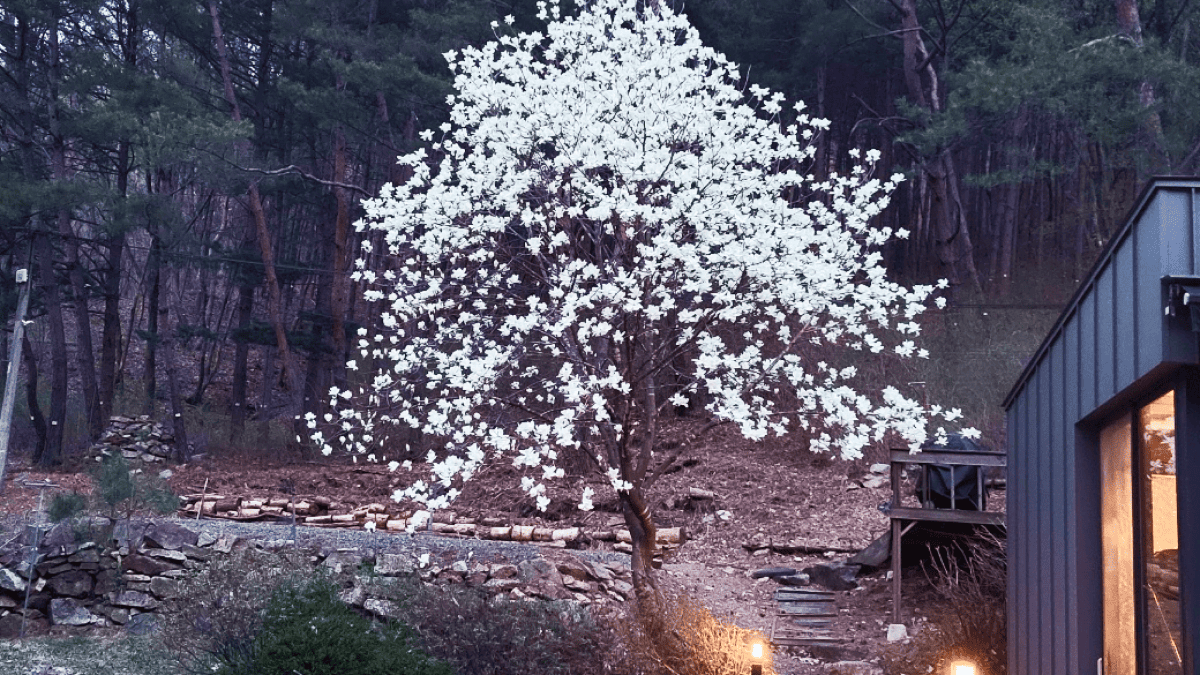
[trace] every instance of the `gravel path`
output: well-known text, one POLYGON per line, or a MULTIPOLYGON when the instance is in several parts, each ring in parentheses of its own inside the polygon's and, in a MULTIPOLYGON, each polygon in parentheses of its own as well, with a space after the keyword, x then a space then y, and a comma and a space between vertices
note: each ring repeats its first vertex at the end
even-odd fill
MULTIPOLYGON (((405 554, 415 557, 427 553, 436 558, 469 559, 483 562, 504 561, 515 563, 540 557, 547 551, 570 550, 572 554, 591 561, 629 565, 629 555, 610 551, 558 549, 525 543, 448 536, 427 532, 420 532, 414 535, 384 531, 370 532, 360 528, 328 528, 296 526, 295 533, 300 548, 355 549, 362 552, 405 554)), ((290 546, 293 537, 291 524, 285 523, 232 521, 228 520, 161 517, 154 521, 171 521, 199 533, 207 533, 215 536, 232 535, 246 539, 281 546, 290 546)), ((26 522, 18 516, 0 520, 0 531, 9 533, 4 540, 25 528, 26 522)), ((135 527, 149 521, 134 518, 135 527)))

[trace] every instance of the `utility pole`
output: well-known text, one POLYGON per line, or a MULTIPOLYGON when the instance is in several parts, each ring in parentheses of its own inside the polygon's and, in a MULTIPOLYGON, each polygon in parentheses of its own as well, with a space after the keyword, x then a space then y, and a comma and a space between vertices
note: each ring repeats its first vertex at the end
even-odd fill
POLYGON ((19 269, 16 273, 16 282, 19 288, 19 297, 18 306, 15 316, 3 401, 0 405, 0 494, 4 491, 8 449, 9 444, 21 354, 25 314, 28 307, 30 291, 27 269, 19 269))

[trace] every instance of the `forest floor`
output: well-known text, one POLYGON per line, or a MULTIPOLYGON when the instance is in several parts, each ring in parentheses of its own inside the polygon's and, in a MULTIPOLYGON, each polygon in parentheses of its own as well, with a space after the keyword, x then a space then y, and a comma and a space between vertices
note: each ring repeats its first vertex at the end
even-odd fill
MULTIPOLYGON (((744 440, 732 427, 720 427, 683 449, 676 469, 662 476, 649 492, 658 527, 682 527, 688 541, 664 560, 663 575, 668 584, 699 599, 717 616, 769 635, 778 612, 773 596, 779 585, 770 579, 751 579, 750 572, 766 567, 802 567, 844 560, 886 532, 889 522, 878 506, 892 498, 889 487, 872 480, 871 465, 883 461, 882 455, 849 462, 816 455, 787 437, 754 443, 744 440), (745 547, 750 541, 799 543, 812 554, 784 555, 745 547), (692 487, 713 493, 712 499, 688 498, 692 487)), ((177 494, 216 493, 264 496, 326 497, 349 506, 390 501, 391 491, 411 480, 406 469, 390 472, 387 466, 273 450, 259 455, 216 451, 185 465, 171 466, 170 485, 177 494)), ((520 490, 518 473, 510 464, 488 467, 467 484, 453 508, 459 516, 502 518, 515 524, 550 523, 557 527, 580 526, 587 530, 622 526, 614 499, 598 481, 580 478, 550 489, 551 505, 545 513, 537 513, 532 500, 520 490), (584 484, 596 487, 595 509, 585 513, 576 508, 584 484)), ((858 577, 859 589, 835 593, 836 614, 830 632, 842 643, 837 647, 780 649, 774 657, 777 673, 824 673, 828 663, 844 661, 880 662, 886 650, 905 648, 886 639, 891 616, 891 583, 881 571, 858 577)), ((32 514, 38 509, 39 489, 23 486, 30 481, 50 480, 61 490, 90 491, 86 464, 79 460, 53 472, 35 471, 19 456, 10 460, 6 488, 0 496, 0 515, 32 514)), ((904 622, 913 636, 936 620, 938 599, 922 569, 914 567, 904 571, 904 622)), ((693 428, 687 421, 675 423, 668 432, 681 438, 693 428)), ((989 510, 1003 507, 1003 491, 990 498, 989 510)), ((424 467, 418 463, 411 470, 418 474, 424 467)))

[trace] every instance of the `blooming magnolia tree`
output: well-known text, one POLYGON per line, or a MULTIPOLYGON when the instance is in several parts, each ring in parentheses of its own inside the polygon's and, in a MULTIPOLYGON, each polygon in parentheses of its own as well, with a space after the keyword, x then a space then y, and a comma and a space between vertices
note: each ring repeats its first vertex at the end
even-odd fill
MULTIPOLYGON (((614 490, 634 541, 633 574, 640 595, 654 587, 650 564, 655 533, 645 492, 653 468, 662 466, 659 417, 675 406, 703 407, 710 419, 735 424, 748 439, 804 430, 812 449, 852 458, 893 432, 914 445, 924 439, 929 415, 955 416, 926 408, 890 387, 870 394, 854 389, 855 369, 806 360, 815 343, 878 353, 891 344, 902 357, 923 355, 911 341, 932 287, 906 288, 886 279, 877 248, 900 233, 870 226, 899 179, 877 180, 870 170, 879 153, 869 151, 849 174, 818 179, 806 172, 814 152, 808 141, 828 123, 808 117, 798 103, 795 123, 783 123, 781 96, 741 83, 735 66, 702 44, 686 20, 665 8, 641 10, 630 0, 593 0, 578 16, 562 17, 556 2, 541 6, 546 32, 503 36, 481 48, 447 54, 456 77, 451 122, 423 136, 429 147, 402 158, 413 178, 368 202, 361 228, 382 231, 389 265, 382 272, 360 262, 356 277, 372 286, 367 296, 381 305, 380 332, 361 336, 362 356, 349 366, 371 371, 362 389, 332 392, 337 410, 315 438, 327 452, 338 446, 375 454, 383 425, 406 425, 438 439, 441 450, 430 453, 433 476, 395 494, 441 507, 484 462, 505 458, 524 470, 523 487, 545 508, 547 482, 564 476, 556 461, 566 452, 584 453, 614 490)), ((580 491, 580 509, 591 509, 591 488, 580 491)))

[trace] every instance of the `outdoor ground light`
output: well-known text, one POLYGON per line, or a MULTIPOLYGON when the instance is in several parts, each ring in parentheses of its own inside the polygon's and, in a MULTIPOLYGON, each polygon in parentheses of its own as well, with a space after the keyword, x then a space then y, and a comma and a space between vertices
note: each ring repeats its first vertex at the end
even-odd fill
POLYGON ((973 662, 963 659, 959 659, 951 662, 948 670, 947 675, 978 675, 977 667, 973 662))
POLYGON ((754 641, 751 646, 751 675, 762 675, 763 668, 762 664, 764 652, 764 644, 760 641, 754 641))

